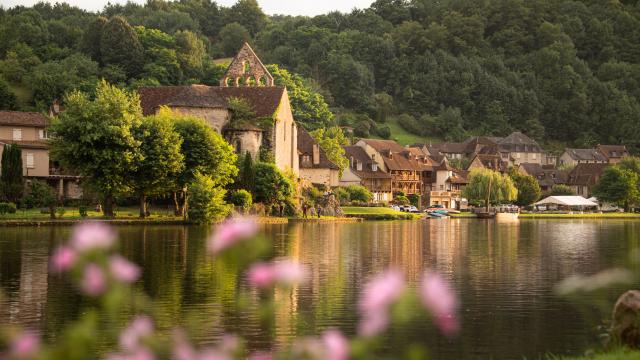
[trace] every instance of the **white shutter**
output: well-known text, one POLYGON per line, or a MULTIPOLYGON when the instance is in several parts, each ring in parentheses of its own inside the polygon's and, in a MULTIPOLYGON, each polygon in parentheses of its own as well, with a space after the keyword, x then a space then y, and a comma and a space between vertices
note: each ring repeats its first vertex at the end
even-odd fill
POLYGON ((26 163, 27 168, 33 168, 35 167, 34 162, 34 154, 32 153, 27 153, 26 156, 26 163))

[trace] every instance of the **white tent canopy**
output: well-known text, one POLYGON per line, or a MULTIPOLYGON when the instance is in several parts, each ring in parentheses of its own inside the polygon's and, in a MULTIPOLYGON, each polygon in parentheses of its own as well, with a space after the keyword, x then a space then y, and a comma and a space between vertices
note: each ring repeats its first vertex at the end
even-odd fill
POLYGON ((598 204, 585 198, 581 196, 550 196, 546 198, 537 202, 533 205, 542 205, 553 204, 562 206, 566 206, 587 207, 597 207, 598 204))

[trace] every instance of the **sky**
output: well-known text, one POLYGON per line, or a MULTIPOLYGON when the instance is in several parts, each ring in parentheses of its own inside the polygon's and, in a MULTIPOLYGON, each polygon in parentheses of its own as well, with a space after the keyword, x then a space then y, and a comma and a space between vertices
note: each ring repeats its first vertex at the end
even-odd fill
MULTIPOLYGON (((305 15, 310 16, 327 13, 336 10, 343 12, 349 12, 354 8, 364 8, 369 6, 374 0, 258 0, 264 12, 270 15, 276 14, 295 15, 305 15)), ((59 2, 65 2, 78 7, 93 11, 101 10, 109 0, 69 0, 64 1, 60 0, 45 0, 52 3, 59 2)), ((0 0, 0 5, 6 8, 18 5, 31 6, 41 0, 0 0)), ((234 4, 237 0, 217 0, 218 5, 230 6, 234 4)), ((126 3, 126 0, 110 0, 113 3, 126 3)), ((140 3, 144 3, 144 0, 133 0, 133 2, 140 3)))

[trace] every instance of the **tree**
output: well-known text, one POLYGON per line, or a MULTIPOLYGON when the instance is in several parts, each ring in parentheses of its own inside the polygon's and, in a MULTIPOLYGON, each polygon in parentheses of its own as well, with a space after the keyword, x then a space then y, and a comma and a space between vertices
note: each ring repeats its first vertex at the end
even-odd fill
POLYGON ((273 164, 269 163, 260 162, 255 164, 255 201, 264 203, 267 206, 280 205, 286 202, 294 193, 294 189, 293 185, 287 177, 273 164))
POLYGON ((228 21, 236 21, 243 25, 254 37, 258 32, 264 28, 267 22, 267 17, 262 10, 256 0, 238 0, 227 12, 227 17, 228 21))
POLYGON ((228 199, 229 197, 229 202, 235 206, 240 207, 245 214, 251 207, 253 203, 252 201, 252 197, 251 193, 243 189, 233 191, 233 192, 229 194, 228 199))
POLYGON ((57 198, 54 189, 45 182, 40 180, 32 180, 30 187, 30 193, 29 197, 33 198, 33 205, 37 207, 45 207, 49 209, 50 218, 55 220, 55 213, 57 202, 57 198))
POLYGON ((189 221, 199 224, 209 224, 217 220, 224 218, 230 211, 230 206, 225 203, 224 199, 226 192, 223 187, 216 185, 215 181, 208 176, 196 172, 193 179, 189 185, 189 195, 190 199, 187 213, 189 221))
POLYGON ((241 166, 239 175, 238 188, 247 190, 251 193, 254 193, 255 175, 255 169, 253 161, 251 154, 247 152, 244 154, 243 159, 241 166))
POLYGON ((8 83, 0 76, 0 110, 17 110, 17 99, 15 95, 10 88, 8 83))
POLYGON ((96 96, 93 100, 85 93, 74 91, 65 97, 65 110, 53 121, 50 129, 52 134, 51 149, 51 156, 65 167, 84 177, 87 184, 104 197, 104 216, 113 217, 113 207, 116 195, 129 193, 135 180, 133 176, 142 158, 140 150, 140 141, 135 138, 134 131, 141 124, 142 112, 137 94, 123 90, 109 84, 103 80, 96 87, 96 96))
POLYGON ((359 185, 351 185, 346 188, 349 195, 349 199, 352 201, 357 201, 365 203, 370 203, 373 199, 373 195, 368 189, 363 186, 359 185))
POLYGON ((19 201, 22 196, 24 187, 23 180, 23 173, 22 152, 18 145, 13 144, 4 145, 0 167, 0 189, 4 198, 11 202, 16 203, 19 201))
POLYGON ((134 136, 140 143, 140 160, 133 175, 134 179, 132 187, 139 199, 140 209, 140 217, 144 218, 147 213, 147 196, 160 194, 169 192, 175 189, 175 178, 184 168, 184 156, 181 152, 182 137, 174 130, 171 113, 162 110, 159 114, 143 118, 140 125, 134 129, 134 136))
POLYGON ((553 186, 550 193, 550 196, 570 196, 575 195, 575 192, 569 186, 561 184, 559 184, 553 186))
POLYGON ((530 205, 539 199, 541 195, 541 189, 537 180, 533 176, 526 174, 521 173, 520 171, 515 168, 511 168, 509 171, 509 175, 513 181, 518 191, 517 197, 515 204, 519 206, 526 206, 530 205))
POLYGON ((206 55, 206 48, 202 40, 194 33, 186 30, 176 32, 175 36, 175 40, 177 48, 177 57, 180 63, 180 65, 187 78, 194 79, 201 79, 203 72, 203 62, 206 55))
POLYGON ((326 129, 324 128, 320 128, 311 132, 311 136, 315 139, 326 154, 329 160, 339 167, 340 177, 346 167, 349 166, 349 160, 345 157, 345 153, 342 146, 346 145, 349 143, 341 128, 335 126, 326 129))
POLYGON ((197 173, 209 177, 215 186, 225 186, 233 182, 238 172, 236 164, 237 159, 232 146, 225 141, 215 130, 199 118, 172 113, 169 109, 163 108, 160 112, 168 112, 173 119, 175 129, 182 139, 181 152, 184 157, 184 170, 177 175, 174 199, 176 214, 185 215, 184 211, 187 204, 187 193, 189 184, 193 182, 197 173), (182 194, 181 200, 177 196, 178 192, 182 194))
POLYGON ((245 27, 235 21, 224 26, 220 31, 218 36, 220 44, 220 46, 224 56, 234 56, 244 43, 250 41, 251 37, 250 33, 245 27))
POLYGON ((515 201, 518 195, 518 191, 510 177, 507 175, 503 175, 498 172, 484 168, 474 169, 469 173, 467 185, 463 191, 463 196, 473 202, 485 204, 486 212, 489 212, 489 208, 491 204, 497 204, 507 202, 515 201))
POLYGON ((102 61, 101 50, 101 40, 104 28, 108 21, 108 19, 101 16, 97 16, 88 26, 83 35, 80 46, 81 50, 93 60, 99 63, 103 62, 102 61))
POLYGON ((124 69, 128 76, 132 77, 140 74, 144 57, 143 48, 134 29, 129 24, 125 19, 119 16, 114 16, 104 25, 100 40, 100 54, 102 62, 106 65, 110 64, 119 66, 124 69))
POLYGON ((639 178, 637 174, 632 171, 622 168, 616 165, 605 169, 599 181, 593 188, 593 194, 599 201, 612 203, 624 206, 625 211, 629 211, 630 205, 637 204, 640 200, 639 178))

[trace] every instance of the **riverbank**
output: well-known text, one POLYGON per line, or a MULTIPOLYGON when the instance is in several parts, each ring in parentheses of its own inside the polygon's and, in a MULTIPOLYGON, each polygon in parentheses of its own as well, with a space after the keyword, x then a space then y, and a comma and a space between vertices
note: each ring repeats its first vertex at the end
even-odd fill
POLYGON ((575 213, 571 214, 567 213, 560 213, 556 214, 550 213, 521 213, 518 218, 531 219, 541 218, 548 219, 554 218, 567 219, 580 219, 584 218, 589 219, 640 219, 640 214, 632 213, 575 213))
POLYGON ((546 359, 551 360, 640 360, 640 351, 631 350, 627 349, 619 349, 611 352, 596 354, 587 356, 577 357, 566 357, 550 356, 546 359))
POLYGON ((346 217, 354 218, 360 218, 366 220, 413 220, 421 218, 423 214, 406 213, 385 207, 341 207, 346 217))

